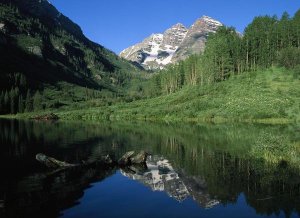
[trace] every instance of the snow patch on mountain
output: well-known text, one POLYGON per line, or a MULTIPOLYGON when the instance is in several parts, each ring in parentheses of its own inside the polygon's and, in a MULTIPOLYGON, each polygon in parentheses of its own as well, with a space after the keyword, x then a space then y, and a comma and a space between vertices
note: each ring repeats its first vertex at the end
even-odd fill
POLYGON ((203 52, 208 33, 215 32, 222 24, 222 23, 208 16, 203 16, 195 22, 188 30, 182 23, 178 23, 168 29, 162 34, 153 34, 147 38, 143 41, 124 50, 120 54, 121 57, 138 64, 149 70, 158 69, 163 69, 167 65, 184 59, 190 55, 194 53, 198 53, 203 52))
POLYGON ((220 22, 208 16, 204 15, 202 18, 202 20, 204 20, 206 22, 216 26, 220 26, 224 25, 220 22))
POLYGON ((142 42, 128 48, 124 50, 120 53, 120 56, 128 60, 141 64, 144 68, 149 69, 162 69, 166 65, 170 63, 177 49, 179 44, 184 40, 187 30, 182 24, 176 24, 162 34, 158 33, 159 34, 153 34, 142 42))

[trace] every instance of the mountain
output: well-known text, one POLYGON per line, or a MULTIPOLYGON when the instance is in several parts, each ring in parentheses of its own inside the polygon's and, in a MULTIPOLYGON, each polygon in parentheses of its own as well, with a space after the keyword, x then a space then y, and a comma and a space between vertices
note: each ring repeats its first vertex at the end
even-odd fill
POLYGON ((183 25, 179 23, 173 26, 169 29, 164 32, 164 34, 153 34, 142 42, 135 45, 126 49, 120 53, 120 56, 126 59, 139 64, 143 66, 148 69, 154 69, 159 68, 165 65, 170 63, 172 58, 179 46, 183 41, 188 31, 188 29, 183 25))
POLYGON ((212 33, 216 32, 218 28, 223 25, 218 21, 213 19, 207 16, 204 16, 199 19, 191 26, 186 35, 186 36, 182 42, 179 46, 174 55, 172 61, 175 62, 179 60, 182 60, 195 53, 199 53, 203 51, 205 47, 206 40, 209 34, 212 33))
POLYGON ((210 33, 214 33, 222 24, 218 21, 211 18, 207 16, 204 16, 199 19, 188 29, 184 25, 179 23, 166 30, 163 34, 153 34, 142 42, 132 46, 124 50, 120 54, 120 56, 128 60, 136 63, 142 66, 147 69, 162 69, 165 65, 176 62, 182 60, 186 58, 190 55, 195 53, 199 53, 203 51, 205 47, 205 43, 207 38, 210 33))
POLYGON ((100 45, 89 40, 83 33, 80 27, 58 11, 53 5, 46 0, 2 0, 0 5, 0 100, 5 99, 6 103, 1 103, 4 108, 0 108, 0 113, 13 113, 23 111, 18 109, 18 105, 25 104, 25 98, 27 94, 32 97, 36 91, 43 95, 43 109, 57 105, 63 105, 75 102, 81 102, 87 99, 95 96, 100 97, 110 92, 109 96, 117 95, 113 93, 123 93, 123 88, 133 76, 140 72, 138 68, 109 50, 100 45), (107 89, 106 93, 100 92, 107 89), (57 103, 59 100, 64 102, 57 103))
MULTIPOLYGON (((77 85, 100 89, 104 88, 111 89, 115 86, 120 85, 120 74, 138 70, 138 69, 128 62, 121 59, 115 54, 102 46, 91 41, 85 37, 80 27, 58 11, 53 5, 46 0, 3 0, 0 4, 1 9, 0 18, 0 40, 1 46, 0 55, 2 60, 0 62, 1 72, 0 76, 3 79, 17 72, 23 74, 30 84, 55 84, 62 81, 77 85)), ((4 87, 7 89, 11 87, 4 87)))

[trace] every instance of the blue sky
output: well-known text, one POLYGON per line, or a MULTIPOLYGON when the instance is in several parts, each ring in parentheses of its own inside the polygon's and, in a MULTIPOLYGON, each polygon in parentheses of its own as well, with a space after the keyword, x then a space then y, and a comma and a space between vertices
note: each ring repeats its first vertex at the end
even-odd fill
POLYGON ((285 10, 292 16, 300 7, 300 0, 49 0, 55 6, 64 14, 80 25, 83 31, 87 37, 96 42, 117 53, 133 44, 141 41, 152 33, 157 33, 162 32, 176 23, 182 23, 188 27, 197 19, 203 15, 207 15, 212 17, 229 26, 234 26, 238 31, 243 32, 244 28, 250 23, 255 16, 262 15, 277 15, 280 17, 285 10))

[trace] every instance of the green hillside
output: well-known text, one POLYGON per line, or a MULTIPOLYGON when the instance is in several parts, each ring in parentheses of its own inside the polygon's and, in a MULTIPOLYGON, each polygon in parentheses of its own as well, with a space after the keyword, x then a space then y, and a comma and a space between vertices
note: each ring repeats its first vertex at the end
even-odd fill
POLYGON ((28 112, 40 109, 55 108, 78 102, 82 102, 95 97, 100 98, 123 95, 123 87, 127 85, 130 79, 137 76, 140 70, 128 62, 120 58, 114 53, 91 41, 84 36, 79 26, 74 23, 55 9, 48 1, 40 1, 36 0, 22 1, 17 0, 11 1, 5 1, 0 2, 0 93, 3 97, 0 112, 5 113, 28 112), (35 99, 36 94, 39 99, 35 99))
POLYGON ((213 121, 217 122, 228 121, 249 121, 281 123, 299 121, 300 117, 300 80, 295 78, 296 72, 292 70, 286 70, 282 68, 273 68, 268 70, 255 72, 232 77, 228 80, 223 82, 201 87, 197 86, 188 86, 175 93, 129 103, 124 103, 106 107, 91 108, 86 110, 82 110, 63 112, 57 114, 63 119, 102 120, 106 119, 115 120, 151 120, 182 121, 186 120, 193 121, 213 121))

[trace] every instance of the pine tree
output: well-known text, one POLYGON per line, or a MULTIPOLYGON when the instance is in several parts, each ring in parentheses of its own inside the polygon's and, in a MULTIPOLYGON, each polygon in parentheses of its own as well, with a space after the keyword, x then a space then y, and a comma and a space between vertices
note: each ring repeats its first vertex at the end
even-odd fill
POLYGON ((17 103, 16 102, 16 94, 15 89, 12 88, 9 93, 10 105, 10 112, 11 114, 15 114, 16 112, 16 107, 17 103))
POLYGON ((19 113, 23 113, 24 111, 24 105, 23 96, 21 95, 19 95, 18 102, 18 111, 19 113))
POLYGON ((4 105, 3 112, 5 113, 9 113, 9 94, 6 90, 5 92, 4 97, 4 105))
POLYGON ((23 90, 26 88, 27 84, 26 78, 22 73, 20 76, 20 80, 19 84, 20 82, 20 87, 24 89, 23 90))
POLYGON ((33 107, 34 111, 37 111, 43 109, 42 104, 42 96, 39 91, 36 91, 36 92, 33 97, 33 107))
POLYGON ((25 111, 28 112, 32 112, 33 110, 33 103, 31 95, 30 90, 28 90, 26 95, 25 106, 25 111))

